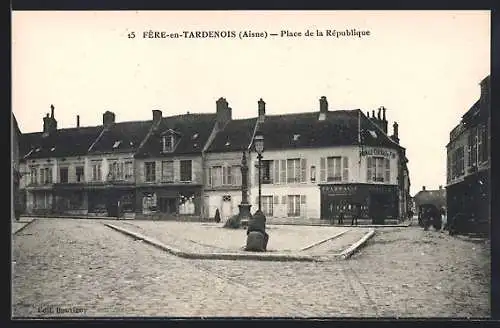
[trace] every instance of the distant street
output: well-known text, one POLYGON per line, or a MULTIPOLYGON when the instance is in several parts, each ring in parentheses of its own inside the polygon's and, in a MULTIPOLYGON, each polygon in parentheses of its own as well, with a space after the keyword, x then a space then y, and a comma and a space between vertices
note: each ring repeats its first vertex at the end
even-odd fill
POLYGON ((125 236, 105 226, 99 220, 43 219, 34 222, 13 237, 13 316, 236 316, 314 316, 341 317, 345 316, 454 317, 484 317, 490 315, 490 243, 468 240, 433 231, 425 231, 418 227, 377 229, 376 234, 360 252, 350 259, 319 263, 311 262, 284 262, 191 260, 175 257, 144 243, 125 236))

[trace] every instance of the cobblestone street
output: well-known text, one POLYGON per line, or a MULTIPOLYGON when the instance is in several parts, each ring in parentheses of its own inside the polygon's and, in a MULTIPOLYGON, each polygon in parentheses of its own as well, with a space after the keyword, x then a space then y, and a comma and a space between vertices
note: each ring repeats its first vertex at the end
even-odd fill
POLYGON ((43 219, 35 221, 13 237, 13 303, 12 313, 15 317, 30 316, 217 316, 296 316, 300 317, 323 316, 397 316, 402 317, 449 316, 484 317, 490 315, 490 258, 489 243, 469 241, 416 227, 378 229, 375 235, 364 248, 350 259, 331 262, 282 262, 191 260, 179 258, 106 227, 99 220, 43 219))

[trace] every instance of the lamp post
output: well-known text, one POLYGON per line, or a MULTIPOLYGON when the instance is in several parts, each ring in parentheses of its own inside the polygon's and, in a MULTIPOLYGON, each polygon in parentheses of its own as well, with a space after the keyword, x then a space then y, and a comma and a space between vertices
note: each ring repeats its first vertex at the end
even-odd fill
POLYGON ((259 131, 255 134, 254 141, 254 146, 257 153, 258 163, 258 194, 259 192, 258 199, 258 209, 261 213, 261 168, 262 154, 264 150, 264 138, 261 132, 259 131))
POLYGON ((268 242, 269 236, 265 231, 265 226, 266 218, 262 211, 261 202, 261 166, 262 154, 264 150, 264 138, 261 132, 259 130, 255 136, 253 142, 256 153, 257 151, 258 165, 258 188, 259 192, 258 201, 258 210, 254 214, 249 222, 247 233, 247 245, 245 249, 248 251, 266 251, 268 242))

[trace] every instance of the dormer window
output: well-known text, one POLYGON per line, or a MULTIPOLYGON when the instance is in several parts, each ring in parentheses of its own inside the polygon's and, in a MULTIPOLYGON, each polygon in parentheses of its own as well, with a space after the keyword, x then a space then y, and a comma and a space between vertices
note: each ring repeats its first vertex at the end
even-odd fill
POLYGON ((113 146, 113 149, 115 149, 119 147, 121 143, 121 140, 117 141, 116 141, 113 146))
POLYGON ((194 133, 196 134, 193 134, 192 139, 195 140, 198 138, 199 134, 198 133, 194 133))
POLYGON ((229 140, 227 142, 226 140, 225 146, 230 146, 231 144, 229 140))
POLYGON ((377 138, 377 133, 375 131, 371 130, 369 130, 370 135, 374 138, 377 138))
POLYGON ((173 134, 167 134, 162 137, 163 152, 172 152, 174 147, 175 139, 173 134))
POLYGON ((293 140, 296 141, 298 141, 300 137, 300 134, 294 134, 293 136, 293 140))

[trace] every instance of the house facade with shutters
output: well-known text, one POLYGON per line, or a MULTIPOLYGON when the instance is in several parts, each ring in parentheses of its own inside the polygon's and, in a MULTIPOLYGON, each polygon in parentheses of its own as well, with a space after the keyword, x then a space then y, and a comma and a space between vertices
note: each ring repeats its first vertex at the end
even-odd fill
MULTIPOLYGON (((204 215, 210 218, 214 217, 217 209, 219 209, 221 220, 225 221, 230 217, 239 213, 239 209, 242 199, 242 186, 241 165, 243 154, 244 153, 248 156, 256 123, 256 118, 231 120, 225 126, 215 137, 208 147, 205 153, 205 172, 204 215)), ((253 205, 252 212, 257 208, 253 205)))
POLYGON ((204 188, 205 184, 204 163, 204 151, 214 137, 231 119, 231 111, 225 99, 221 98, 216 102, 216 114, 186 114, 168 117, 162 117, 161 111, 154 111, 153 125, 146 138, 139 148, 135 156, 136 164, 136 215, 149 217, 153 216, 162 218, 191 217, 195 219, 204 217, 204 188))
POLYGON ((127 215, 134 213, 135 197, 134 154, 138 146, 149 130, 151 122, 115 122, 115 114, 108 111, 103 114, 103 124, 99 126, 80 127, 78 115, 76 127, 58 129, 52 106, 52 113, 44 118, 43 132, 23 134, 21 143, 23 176, 21 186, 25 201, 25 210, 28 214, 41 215, 51 214, 97 216, 117 216, 119 210, 127 215))
POLYGON ((447 180, 446 193, 448 217, 453 217, 459 213, 466 214, 478 223, 477 228, 487 232, 491 220, 490 205, 490 179, 491 157, 491 144, 490 140, 491 132, 490 97, 490 75, 480 81, 480 97, 462 117, 460 122, 450 133, 450 140, 447 146, 447 180))
MULTIPOLYGON (((378 117, 366 115, 359 110, 343 110, 329 111, 326 97, 321 97, 319 112, 266 116, 265 102, 261 100, 258 104, 258 116, 255 130, 261 131, 264 136, 264 149, 261 174, 262 184, 262 209, 270 222, 311 221, 336 219, 341 209, 347 218, 353 215, 356 204, 360 204, 362 211, 362 219, 387 222, 400 220, 406 215, 409 193, 409 176, 405 185, 404 172, 407 171, 404 149, 399 144, 397 122, 394 126, 394 136, 387 136, 387 122, 384 108, 379 108, 378 117)), ((258 161, 256 152, 250 146, 250 172, 251 178, 250 199, 256 210, 258 202, 258 161)))

